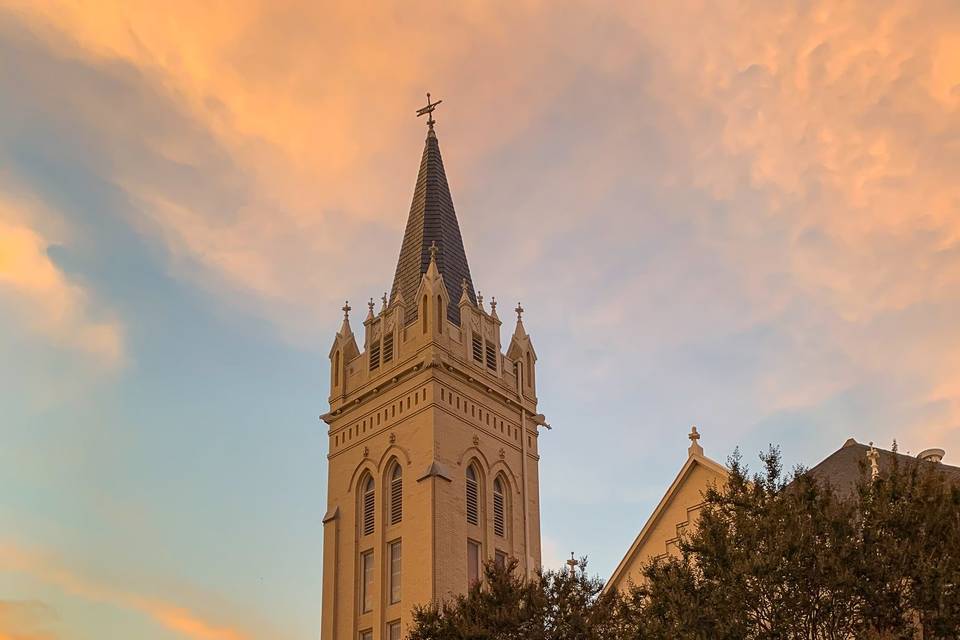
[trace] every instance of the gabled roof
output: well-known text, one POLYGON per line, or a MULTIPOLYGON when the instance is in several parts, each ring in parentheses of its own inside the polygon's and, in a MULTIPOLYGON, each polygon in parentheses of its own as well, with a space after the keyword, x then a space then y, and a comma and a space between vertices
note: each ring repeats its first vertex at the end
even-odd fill
MULTIPOLYGON (((416 318, 418 311, 416 295, 423 274, 427 271, 430 261, 430 245, 436 242, 437 250, 436 262, 446 287, 458 290, 465 279, 467 283, 467 293, 471 302, 476 304, 476 296, 469 269, 461 235, 435 132, 431 128, 426 139, 405 232, 400 252, 391 293, 391 302, 400 294, 406 306, 405 317, 408 323, 416 318)), ((451 303, 448 307, 448 318, 456 324, 460 324, 460 310, 458 305, 451 303)))
MULTIPOLYGON (((866 466, 866 473, 870 473, 867 454, 871 447, 860 443, 851 438, 845 442, 843 446, 808 471, 819 482, 829 483, 834 490, 843 495, 849 495, 855 493, 857 482, 861 476, 861 462, 866 466)), ((901 464, 917 464, 934 469, 942 473, 952 482, 960 482, 960 468, 942 463, 936 463, 919 460, 915 457, 882 449, 876 447, 878 466, 881 472, 887 471, 892 465, 894 458, 899 459, 901 464)))
POLYGON ((700 465, 725 478, 728 473, 727 468, 698 452, 691 452, 685 463, 643 527, 628 551, 617 567, 604 587, 604 590, 615 589, 633 563, 635 557, 655 528, 661 515, 671 503, 695 467, 700 465))

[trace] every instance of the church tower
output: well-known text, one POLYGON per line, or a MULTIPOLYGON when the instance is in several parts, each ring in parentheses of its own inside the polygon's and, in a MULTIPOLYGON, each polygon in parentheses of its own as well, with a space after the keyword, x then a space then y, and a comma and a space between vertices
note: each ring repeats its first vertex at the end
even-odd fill
POLYGON ((330 351, 330 411, 321 418, 329 425, 328 507, 324 520, 323 592, 321 640, 399 640, 409 629, 412 607, 462 592, 482 576, 482 563, 516 557, 520 570, 529 575, 541 565, 538 468, 538 426, 548 426, 537 411, 535 350, 522 322, 522 309, 518 304, 515 331, 504 353, 496 300, 491 298, 488 310, 474 288, 442 160, 428 96, 428 131, 390 296, 384 295, 378 308, 371 298, 359 337, 352 332, 349 303, 330 351))

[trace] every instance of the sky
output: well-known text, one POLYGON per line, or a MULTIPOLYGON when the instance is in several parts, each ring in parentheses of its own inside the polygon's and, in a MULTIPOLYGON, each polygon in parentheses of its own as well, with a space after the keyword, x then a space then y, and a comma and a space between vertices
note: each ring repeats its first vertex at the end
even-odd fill
POLYGON ((722 462, 738 446, 748 461, 773 442, 789 464, 814 464, 851 437, 913 451, 942 446, 947 463, 960 464, 960 9, 954 0, 871 2, 811 0, 588 3, 550 2, 141 2, 0 0, 0 637, 4 640, 225 640, 318 638, 323 516, 325 511, 327 356, 346 298, 357 307, 390 287, 426 130, 414 114, 428 91, 441 100, 436 127, 475 283, 510 308, 520 300, 537 353, 540 408, 554 428, 539 440, 544 563, 556 567, 572 551, 590 557, 590 571, 608 577, 685 460, 689 426, 698 425, 707 455, 722 462))

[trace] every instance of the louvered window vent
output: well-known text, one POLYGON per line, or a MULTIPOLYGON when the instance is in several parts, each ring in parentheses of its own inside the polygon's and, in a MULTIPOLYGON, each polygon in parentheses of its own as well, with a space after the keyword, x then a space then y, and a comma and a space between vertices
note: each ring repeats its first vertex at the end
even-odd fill
POLYGON ((390 519, 391 525, 396 525, 402 521, 402 513, 403 509, 402 496, 402 472, 398 464, 394 469, 393 476, 391 483, 391 496, 390 519))
POLYGON ((394 342, 394 335, 392 332, 385 335, 383 341, 382 353, 383 355, 383 362, 386 363, 390 362, 393 358, 394 342))

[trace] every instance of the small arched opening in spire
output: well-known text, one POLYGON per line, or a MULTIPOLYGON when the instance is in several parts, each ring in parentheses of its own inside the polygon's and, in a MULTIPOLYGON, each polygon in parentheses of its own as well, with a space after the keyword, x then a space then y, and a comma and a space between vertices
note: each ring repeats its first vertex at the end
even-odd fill
POLYGON ((428 319, 427 315, 428 299, 426 295, 424 295, 422 301, 422 308, 420 313, 422 321, 422 331, 425 335, 428 330, 428 319))

